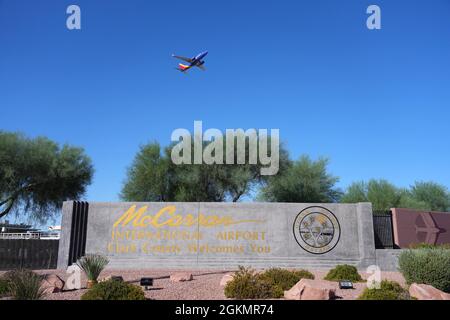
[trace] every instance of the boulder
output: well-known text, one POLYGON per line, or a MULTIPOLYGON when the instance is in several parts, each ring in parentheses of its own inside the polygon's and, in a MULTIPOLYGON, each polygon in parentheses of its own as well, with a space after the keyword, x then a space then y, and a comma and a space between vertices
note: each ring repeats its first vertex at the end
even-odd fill
POLYGON ((43 289, 45 294, 53 293, 62 292, 64 287, 65 283, 60 277, 55 274, 50 274, 45 276, 43 280, 41 285, 43 289))
POLYGON ((409 290, 410 295, 415 298, 419 300, 450 300, 450 294, 442 291, 430 285, 413 283, 410 287, 409 290))
POLYGON ((177 273, 170 275, 170 281, 175 282, 180 282, 189 281, 193 280, 193 276, 191 273, 187 273, 179 272, 181 273, 177 273))
POLYGON ((222 278, 220 282, 220 286, 224 287, 225 285, 226 287, 227 283, 231 281, 232 279, 233 281, 234 275, 232 274, 225 274, 222 278))
POLYGON ((290 290, 284 292, 285 299, 290 300, 329 300, 335 297, 336 284, 329 281, 321 280, 301 279, 298 283, 293 286, 290 290))

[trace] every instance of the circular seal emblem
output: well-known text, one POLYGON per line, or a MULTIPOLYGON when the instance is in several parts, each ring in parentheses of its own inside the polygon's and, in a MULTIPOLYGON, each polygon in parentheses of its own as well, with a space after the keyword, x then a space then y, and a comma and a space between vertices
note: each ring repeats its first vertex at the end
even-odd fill
POLYGON ((298 214, 294 221, 293 228, 294 236, 298 244, 306 251, 315 254, 323 254, 333 249, 338 243, 340 236, 340 225, 335 215, 329 210, 325 208, 317 206, 313 206, 304 209, 298 214))

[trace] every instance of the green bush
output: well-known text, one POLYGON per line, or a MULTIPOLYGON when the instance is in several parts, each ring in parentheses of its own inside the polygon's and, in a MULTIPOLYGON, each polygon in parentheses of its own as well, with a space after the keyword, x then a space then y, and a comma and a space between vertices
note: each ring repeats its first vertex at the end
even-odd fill
POLYGON ((301 270, 291 271, 279 268, 274 268, 266 270, 263 274, 258 275, 259 278, 279 287, 283 290, 289 290, 298 282, 303 278, 308 279, 314 279, 314 275, 306 270, 301 270))
POLYGON ((98 254, 89 254, 82 257, 77 261, 77 265, 84 271, 88 279, 92 281, 97 281, 98 278, 102 270, 105 268, 109 261, 106 257, 98 254))
POLYGON ((3 278, 0 278, 0 297, 3 297, 8 295, 9 291, 9 285, 7 280, 3 278))
POLYGON ((433 249, 414 249, 403 251, 399 257, 399 270, 402 273, 408 284, 414 283, 427 284, 445 292, 450 292, 450 250, 439 248, 435 248, 433 249))
POLYGON ((138 286, 130 284, 124 282, 111 279, 94 285, 91 289, 82 295, 81 299, 84 300, 145 300, 145 296, 143 290, 138 286))
POLYGON ((285 290, 288 290, 303 278, 310 279, 314 279, 314 275, 306 270, 301 270, 291 271, 278 268, 269 269, 262 273, 258 274, 251 268, 246 268, 241 266, 235 274, 232 281, 228 282, 224 290, 225 296, 229 298, 244 299, 260 299, 279 298, 283 297, 285 290))
POLYGON ((42 276, 35 273, 30 270, 14 270, 6 273, 3 278, 7 283, 7 289, 8 295, 12 296, 13 299, 18 300, 41 300, 44 296, 44 291, 41 285, 42 280, 42 276))
POLYGON ((356 267, 349 265, 339 265, 334 268, 330 270, 324 279, 326 280, 333 281, 337 281, 348 280, 354 282, 359 282, 363 280, 358 272, 356 267))
POLYGON ((408 292, 397 283, 393 281, 383 280, 380 285, 380 288, 376 289, 377 288, 371 288, 373 289, 365 288, 364 292, 357 298, 360 300, 409 300, 411 299, 408 292))
POLYGON ((233 280, 227 283, 224 290, 225 296, 229 298, 242 299, 261 299, 278 298, 282 297, 284 293, 282 288, 262 278, 252 269, 240 266, 238 271, 234 275, 233 280))
POLYGON ((416 243, 418 244, 414 244, 410 245, 410 249, 434 249, 438 248, 445 249, 450 249, 450 245, 449 243, 441 244, 436 244, 420 243, 416 243))

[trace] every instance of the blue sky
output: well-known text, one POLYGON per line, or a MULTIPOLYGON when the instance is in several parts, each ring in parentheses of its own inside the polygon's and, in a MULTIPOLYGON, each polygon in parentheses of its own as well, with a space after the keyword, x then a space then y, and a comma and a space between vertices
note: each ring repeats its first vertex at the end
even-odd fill
POLYGON ((42 0, 38 1, 0 0, 0 129, 23 132, 30 136, 44 135, 59 142, 83 146, 95 165, 95 178, 85 198, 92 201, 116 201, 128 168, 140 144, 155 140, 166 146, 174 129, 186 128, 193 132, 193 120, 202 120, 205 128, 278 128, 293 158, 305 153, 313 157, 326 156, 330 158, 330 171, 341 178, 339 186, 344 188, 356 179, 385 178, 400 186, 408 186, 416 180, 432 180, 450 186, 450 141, 449 137, 450 99, 450 0, 344 1, 327 0, 290 1, 236 0, 158 1, 42 0), (190 56, 208 49, 206 72, 195 70, 186 76, 173 69, 177 63, 171 53, 190 56), (71 4, 80 5, 82 15, 82 30, 70 31, 66 28, 66 7, 71 4), (371 4, 380 5, 382 12, 382 30, 371 31, 366 28, 366 8, 371 4))

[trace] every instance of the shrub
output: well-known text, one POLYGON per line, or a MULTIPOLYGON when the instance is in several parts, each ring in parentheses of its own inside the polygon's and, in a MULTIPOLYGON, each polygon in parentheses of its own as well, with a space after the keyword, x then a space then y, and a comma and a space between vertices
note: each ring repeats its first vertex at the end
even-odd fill
POLYGON ((364 292, 357 298, 360 300, 409 300, 411 299, 408 292, 397 283, 393 281, 383 280, 380 285, 380 288, 376 289, 377 288, 371 288, 373 289, 365 288, 364 292))
POLYGON ((303 278, 314 279, 314 275, 306 270, 291 271, 278 268, 269 269, 259 275, 252 269, 249 268, 239 267, 239 269, 235 274, 232 281, 228 282, 224 291, 226 297, 240 299, 257 299, 280 298, 284 295, 284 291, 288 290, 303 278))
POLYGON ((324 279, 326 280, 333 281, 337 281, 348 280, 354 282, 358 282, 363 280, 358 272, 356 267, 349 265, 339 265, 334 268, 330 270, 324 279))
POLYGON ((140 287, 124 282, 112 279, 94 285, 91 289, 82 295, 81 299, 84 300, 145 300, 145 296, 143 291, 140 287))
POLYGON ((7 280, 3 278, 0 278, 0 297, 3 297, 8 295, 9 291, 9 285, 7 280))
POLYGON ((224 290, 225 296, 229 298, 242 299, 259 299, 278 298, 282 297, 284 293, 282 288, 268 281, 257 275, 253 269, 247 268, 240 266, 238 271, 234 275, 233 280, 227 283, 224 290))
POLYGON ((98 278, 103 269, 105 268, 109 261, 106 257, 98 254, 89 254, 82 257, 77 261, 77 265, 84 271, 88 279, 92 281, 97 281, 98 278))
POLYGON ((15 270, 7 272, 4 276, 4 280, 7 282, 7 290, 8 294, 12 296, 13 299, 18 300, 41 300, 44 296, 44 291, 41 285, 42 280, 42 276, 35 273, 30 270, 15 270))
POLYGON ((301 270, 291 271, 279 268, 273 268, 267 270, 263 273, 259 275, 259 278, 279 287, 283 290, 288 290, 294 286, 297 282, 304 278, 307 279, 314 279, 314 275, 306 270, 301 270))
POLYGON ((416 244, 412 244, 410 245, 410 249, 434 249, 439 248, 446 249, 450 249, 450 245, 449 243, 441 244, 434 244, 422 243, 418 243, 416 244))
POLYGON ((399 269, 406 280, 408 284, 414 283, 427 284, 445 292, 450 292, 450 250, 439 248, 435 248, 433 249, 416 249, 404 251, 399 255, 399 269))

